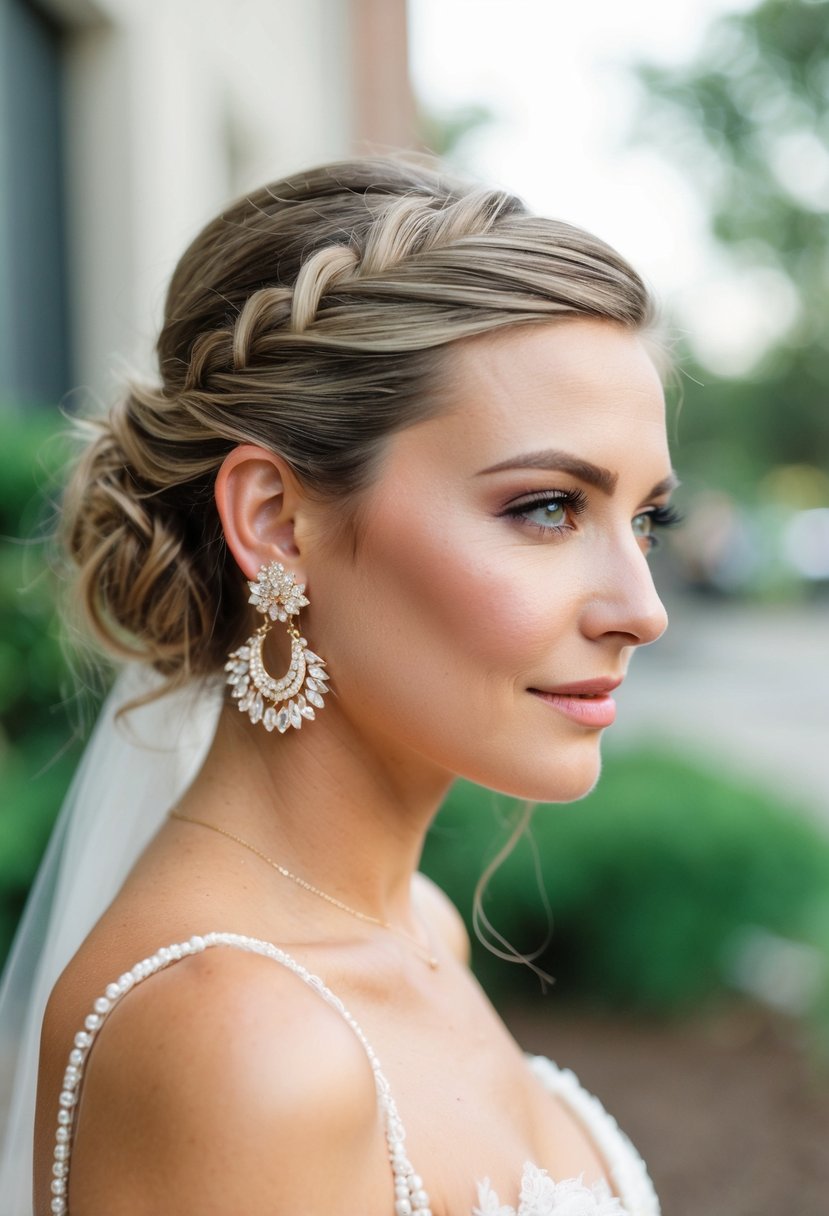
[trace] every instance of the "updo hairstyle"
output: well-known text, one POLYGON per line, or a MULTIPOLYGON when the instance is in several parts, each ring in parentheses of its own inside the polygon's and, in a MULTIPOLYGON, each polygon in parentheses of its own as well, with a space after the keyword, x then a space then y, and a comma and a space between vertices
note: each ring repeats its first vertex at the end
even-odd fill
POLYGON ((351 515, 387 436, 439 411, 441 352, 450 343, 492 330, 569 315, 598 317, 638 330, 651 323, 651 303, 641 279, 612 248, 576 227, 531 215, 520 200, 506 193, 459 184, 434 171, 388 158, 336 163, 286 178, 234 203, 198 235, 177 265, 169 289, 158 349, 160 384, 134 385, 103 419, 84 424, 94 432, 71 477, 62 510, 64 540, 77 571, 77 600, 96 639, 116 656, 146 661, 173 684, 219 671, 249 624, 246 585, 225 545, 214 498, 215 477, 229 451, 247 442, 281 454, 309 493, 337 504, 339 518, 351 515))

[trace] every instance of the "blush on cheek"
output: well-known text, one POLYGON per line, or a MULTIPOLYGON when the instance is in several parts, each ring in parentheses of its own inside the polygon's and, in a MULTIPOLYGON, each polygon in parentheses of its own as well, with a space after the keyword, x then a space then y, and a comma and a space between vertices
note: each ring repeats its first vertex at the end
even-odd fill
POLYGON ((549 666, 548 657, 556 642, 556 631, 549 599, 541 579, 529 580, 506 565, 494 561, 488 565, 477 564, 470 568, 458 563, 447 576, 444 593, 434 605, 436 616, 450 637, 457 653, 464 656, 479 673, 486 672, 503 682, 503 688, 527 687, 531 678, 549 666))
POLYGON ((336 683, 361 715, 380 716, 384 727, 401 731, 409 741, 423 729, 457 732, 459 714, 483 734, 491 734, 515 706, 506 705, 527 661, 528 616, 527 603, 501 567, 470 562, 465 553, 449 550, 444 536, 436 543, 432 528, 377 528, 373 529, 362 550, 361 570, 343 579, 341 589, 367 608, 365 618, 340 600, 332 645, 341 658, 341 679, 336 683))
POLYGON ((389 543, 382 548, 376 536, 359 569, 328 570, 317 585, 319 603, 336 606, 319 624, 339 706, 358 733, 371 740, 388 761, 399 747, 450 773, 516 797, 552 802, 576 800, 588 792, 598 776, 598 739, 595 732, 580 732, 527 691, 533 677, 548 670, 552 642, 548 598, 539 582, 521 583, 496 561, 473 564, 444 552, 440 562, 426 560, 423 548, 389 543))
POLYGON ((445 662, 448 671, 454 670, 466 680, 481 680, 494 673, 519 675, 529 656, 543 610, 504 566, 494 561, 488 564, 470 561, 467 555, 472 545, 459 545, 453 550, 445 545, 424 550, 422 533, 407 544, 395 537, 392 543, 381 547, 374 567, 385 572, 375 589, 388 620, 393 620, 409 649, 416 647, 413 658, 430 666, 433 659, 445 662))

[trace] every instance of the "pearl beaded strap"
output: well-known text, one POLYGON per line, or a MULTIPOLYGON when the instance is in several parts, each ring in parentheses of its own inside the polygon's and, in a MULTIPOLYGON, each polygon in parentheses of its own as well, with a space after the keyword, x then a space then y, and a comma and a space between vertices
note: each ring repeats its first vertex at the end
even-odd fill
POLYGON ((96 999, 81 1031, 77 1033, 69 1056, 59 1101, 53 1171, 51 1211, 57 1216, 66 1216, 69 1207, 67 1198, 74 1116, 85 1064, 95 1039, 107 1017, 124 996, 138 983, 183 958, 217 945, 232 946, 268 957, 291 970, 340 1013, 363 1045, 373 1071, 379 1104, 382 1111, 395 1189, 394 1214, 398 1216, 432 1216, 428 1194, 405 1153, 405 1131, 379 1062, 362 1029, 343 1003, 317 976, 306 969, 291 956, 270 943, 242 935, 216 932, 192 937, 188 941, 163 948, 122 975, 118 981, 108 985, 103 996, 96 999))

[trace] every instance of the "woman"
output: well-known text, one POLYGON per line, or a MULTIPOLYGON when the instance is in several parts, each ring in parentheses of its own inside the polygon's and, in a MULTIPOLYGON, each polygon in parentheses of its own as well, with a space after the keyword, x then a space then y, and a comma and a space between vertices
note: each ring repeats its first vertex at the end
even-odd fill
MULTIPOLYGON (((651 307, 641 280, 613 250, 580 230, 533 216, 512 196, 460 186, 426 169, 381 160, 336 164, 279 182, 236 204, 206 228, 182 258, 171 283, 159 346, 160 386, 134 388, 98 427, 67 492, 64 529, 89 621, 112 652, 152 667, 194 712, 214 705, 217 725, 204 762, 57 983, 43 1023, 35 1144, 36 1213, 221 1213, 500 1214, 659 1212, 641 1160, 597 1103, 548 1061, 527 1062, 467 970, 468 943, 457 911, 416 869, 426 829, 456 775, 527 800, 564 801, 583 797, 598 779, 600 739, 634 648, 658 639, 667 623, 646 562, 672 488, 660 382, 647 346, 651 307)), ((135 783, 121 771, 111 783, 103 822, 115 826, 135 783)), ((148 777, 163 758, 149 751, 143 762, 148 777)))

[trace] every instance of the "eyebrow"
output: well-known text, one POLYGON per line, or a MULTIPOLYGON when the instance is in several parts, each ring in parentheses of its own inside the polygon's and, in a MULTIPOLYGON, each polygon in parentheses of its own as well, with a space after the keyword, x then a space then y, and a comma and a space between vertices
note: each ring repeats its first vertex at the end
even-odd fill
MULTIPOLYGON (((532 468, 566 472, 587 484, 593 486, 609 496, 613 494, 618 481, 618 474, 580 458, 558 450, 544 450, 510 458, 480 471, 477 476, 489 474, 515 468, 532 468)), ((678 477, 672 472, 653 487, 648 497, 656 497, 673 491, 679 484, 678 477)))

